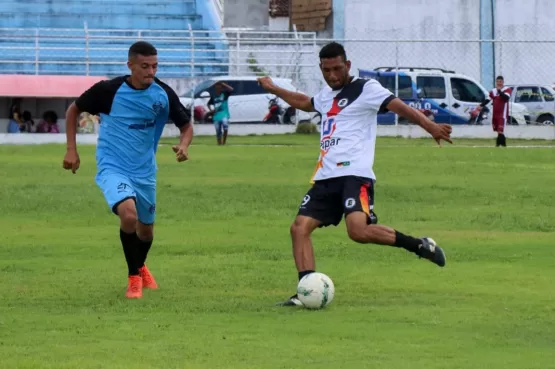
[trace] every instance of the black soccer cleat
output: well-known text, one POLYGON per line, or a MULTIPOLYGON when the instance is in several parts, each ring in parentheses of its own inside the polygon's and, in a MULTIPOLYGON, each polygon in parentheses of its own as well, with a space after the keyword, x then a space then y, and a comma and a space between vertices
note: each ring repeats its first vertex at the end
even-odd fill
POLYGON ((279 302, 275 305, 280 306, 301 306, 303 305, 301 301, 298 298, 297 294, 296 294, 292 296, 287 300, 282 302, 279 302))
POLYGON ((432 262, 441 267, 444 267, 446 263, 446 257, 444 252, 441 247, 439 247, 433 239, 428 237, 426 237, 421 239, 422 243, 416 253, 420 258, 424 258, 432 262))

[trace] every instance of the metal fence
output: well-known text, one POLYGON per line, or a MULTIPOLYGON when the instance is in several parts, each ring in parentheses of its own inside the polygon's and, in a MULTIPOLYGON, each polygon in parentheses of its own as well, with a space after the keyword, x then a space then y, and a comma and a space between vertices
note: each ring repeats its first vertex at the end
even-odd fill
MULTIPOLYGON (((126 73, 127 49, 132 42, 143 39, 151 42, 158 47, 160 58, 159 77, 172 79, 171 83, 180 95, 192 95, 195 87, 208 79, 219 79, 230 76, 249 77, 264 75, 291 79, 293 85, 308 94, 314 94, 325 85, 319 70, 318 50, 331 40, 318 38, 313 32, 265 32, 249 30, 227 29, 220 31, 196 31, 191 29, 170 31, 132 30, 104 30, 88 29, 86 25, 82 29, 0 29, 0 73, 103 75, 109 77, 126 73)), ((344 44, 349 58, 352 62, 351 74, 358 75, 360 69, 371 70, 380 67, 388 67, 393 70, 405 67, 436 69, 435 73, 444 73, 440 70, 453 71, 475 81, 488 91, 493 85, 494 76, 503 75, 507 84, 516 85, 512 103, 523 105, 529 110, 526 115, 532 123, 537 123, 540 115, 551 115, 547 123, 554 121, 555 109, 553 99, 549 97, 555 82, 555 70, 551 65, 551 56, 555 54, 555 41, 496 40, 382 40, 348 39, 338 41, 344 44)), ((399 95, 399 81, 397 73, 393 91, 399 95)), ((253 99, 252 104, 260 104, 259 100, 253 99)), ((240 109, 247 110, 246 101, 240 109)), ((463 114, 469 114, 468 108, 463 114)))

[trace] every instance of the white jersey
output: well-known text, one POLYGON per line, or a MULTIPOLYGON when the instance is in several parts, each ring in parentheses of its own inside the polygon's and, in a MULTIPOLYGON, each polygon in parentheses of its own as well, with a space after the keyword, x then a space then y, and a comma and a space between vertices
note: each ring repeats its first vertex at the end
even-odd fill
POLYGON ((330 178, 354 175, 367 178, 376 179, 373 169, 377 128, 377 115, 395 96, 374 79, 366 80, 354 77, 349 84, 340 90, 333 90, 327 86, 311 99, 314 107, 322 116, 321 126, 320 155, 312 181, 324 180, 330 178))

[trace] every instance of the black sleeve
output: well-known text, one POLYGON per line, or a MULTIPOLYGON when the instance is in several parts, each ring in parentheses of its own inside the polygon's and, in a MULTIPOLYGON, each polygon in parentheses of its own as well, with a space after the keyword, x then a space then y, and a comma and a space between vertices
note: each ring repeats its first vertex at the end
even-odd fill
POLYGON ((98 82, 91 87, 78 97, 75 103, 79 111, 88 113, 94 115, 98 115, 99 113, 108 114, 110 113, 113 101, 117 91, 125 79, 122 76, 111 80, 103 81, 98 82))
POLYGON ((169 118, 179 129, 190 123, 190 114, 187 110, 181 103, 178 96, 172 88, 166 84, 158 80, 156 82, 164 89, 168 97, 169 105, 169 118))
POLYGON ((210 105, 214 105, 214 100, 212 96, 211 96, 208 102, 207 103, 208 107, 210 105))
POLYGON ((391 95, 385 99, 382 103, 380 108, 378 112, 378 114, 384 114, 388 112, 389 111, 387 108, 387 107, 391 101, 395 99, 395 95, 391 95))
POLYGON ((234 91, 224 90, 224 94, 226 99, 228 99, 230 96, 231 94, 232 96, 233 92, 234 91))

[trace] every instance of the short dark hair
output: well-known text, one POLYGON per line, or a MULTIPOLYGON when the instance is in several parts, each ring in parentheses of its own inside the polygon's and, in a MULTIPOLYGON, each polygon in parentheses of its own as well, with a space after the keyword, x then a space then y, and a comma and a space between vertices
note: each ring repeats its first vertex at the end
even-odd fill
POLYGON ((504 77, 500 75, 496 77, 496 80, 504 80, 504 77))
POLYGON ((130 58, 134 57, 138 55, 147 56, 152 56, 157 55, 157 50, 153 45, 148 42, 144 41, 138 41, 133 44, 129 49, 128 56, 130 58))
POLYGON ((319 53, 319 58, 322 59, 335 58, 341 56, 345 62, 347 60, 346 53, 344 47, 340 44, 336 42, 332 42, 322 47, 322 48, 319 53))

